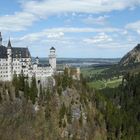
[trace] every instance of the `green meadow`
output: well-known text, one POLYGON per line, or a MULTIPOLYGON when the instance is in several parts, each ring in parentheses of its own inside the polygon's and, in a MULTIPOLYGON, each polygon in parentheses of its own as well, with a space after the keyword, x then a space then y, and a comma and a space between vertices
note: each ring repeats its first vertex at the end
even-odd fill
POLYGON ((89 81, 88 79, 88 83, 89 87, 93 87, 95 89, 102 89, 107 87, 112 88, 118 87, 121 83, 122 82, 122 78, 121 76, 117 77, 113 77, 109 79, 99 79, 101 80, 97 79, 96 81, 96 76, 103 75, 104 75, 104 71, 110 69, 105 67, 102 68, 98 67, 100 68, 96 67, 98 68, 94 67, 96 68, 84 68, 81 70, 81 74, 82 73, 84 77, 88 77, 93 79, 89 81))

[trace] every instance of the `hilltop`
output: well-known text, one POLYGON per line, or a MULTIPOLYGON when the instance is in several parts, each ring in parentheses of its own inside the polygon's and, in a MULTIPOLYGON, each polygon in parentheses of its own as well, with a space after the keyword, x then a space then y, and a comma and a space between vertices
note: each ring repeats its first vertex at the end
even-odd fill
POLYGON ((135 47, 122 58, 119 63, 120 66, 124 66, 131 65, 137 63, 139 63, 140 61, 140 44, 139 44, 135 47))

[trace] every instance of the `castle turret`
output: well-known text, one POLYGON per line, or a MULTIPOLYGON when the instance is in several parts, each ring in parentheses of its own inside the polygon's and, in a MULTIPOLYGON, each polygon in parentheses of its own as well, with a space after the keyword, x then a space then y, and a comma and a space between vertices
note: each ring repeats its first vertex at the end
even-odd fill
POLYGON ((39 58, 37 56, 35 59, 35 63, 38 64, 39 64, 39 58))
POLYGON ((10 39, 9 40, 7 47, 7 56, 8 60, 7 58, 8 62, 8 80, 11 81, 12 79, 12 73, 13 75, 12 68, 12 47, 10 39))
POLYGON ((49 63, 54 70, 56 70, 56 56, 55 51, 56 51, 54 47, 51 47, 50 49, 49 62, 49 63))
POLYGON ((0 31, 0 47, 2 44, 2 36, 0 31))

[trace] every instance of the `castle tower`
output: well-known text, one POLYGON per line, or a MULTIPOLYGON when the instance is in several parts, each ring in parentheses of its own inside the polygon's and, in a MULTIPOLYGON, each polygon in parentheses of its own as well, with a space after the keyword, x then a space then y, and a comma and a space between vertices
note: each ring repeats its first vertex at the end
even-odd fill
POLYGON ((39 58, 37 56, 35 59, 36 64, 39 64, 39 58))
POLYGON ((56 56, 55 51, 56 51, 54 47, 51 47, 50 49, 49 62, 49 63, 53 69, 54 70, 56 70, 56 56))
POLYGON ((2 44, 2 36, 0 31, 0 47, 2 44))
POLYGON ((8 81, 11 81, 12 79, 12 73, 13 75, 12 66, 12 48, 10 38, 7 46, 7 56, 8 60, 7 58, 8 64, 8 81))

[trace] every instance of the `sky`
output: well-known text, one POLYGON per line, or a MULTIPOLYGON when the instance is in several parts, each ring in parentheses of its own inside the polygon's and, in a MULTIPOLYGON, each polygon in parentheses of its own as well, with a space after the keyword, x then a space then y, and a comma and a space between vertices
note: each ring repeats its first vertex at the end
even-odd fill
POLYGON ((119 58, 123 56, 140 42, 140 0, 0 0, 0 30, 2 34, 3 38, 3 45, 6 45, 10 37, 13 47, 28 47, 30 51, 32 56, 46 57, 48 56, 50 47, 53 46, 56 48, 57 57, 90 58, 119 58))

